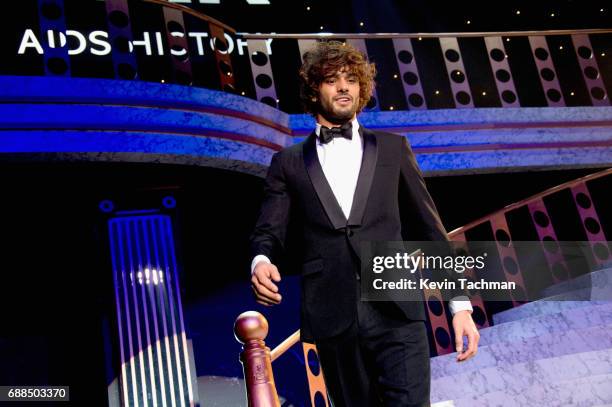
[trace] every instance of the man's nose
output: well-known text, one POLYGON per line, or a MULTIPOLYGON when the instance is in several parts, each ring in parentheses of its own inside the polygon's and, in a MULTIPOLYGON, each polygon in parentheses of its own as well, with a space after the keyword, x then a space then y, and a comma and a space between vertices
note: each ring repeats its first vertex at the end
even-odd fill
POLYGON ((348 91, 348 81, 344 80, 346 79, 341 78, 336 82, 337 84, 337 90, 340 91, 348 91))

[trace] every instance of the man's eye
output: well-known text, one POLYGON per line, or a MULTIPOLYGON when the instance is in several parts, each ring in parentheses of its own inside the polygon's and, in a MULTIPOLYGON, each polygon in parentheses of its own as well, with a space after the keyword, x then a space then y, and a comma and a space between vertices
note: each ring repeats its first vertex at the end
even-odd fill
POLYGON ((326 79, 326 80, 325 82, 329 84, 333 84, 335 81, 335 79, 326 79))

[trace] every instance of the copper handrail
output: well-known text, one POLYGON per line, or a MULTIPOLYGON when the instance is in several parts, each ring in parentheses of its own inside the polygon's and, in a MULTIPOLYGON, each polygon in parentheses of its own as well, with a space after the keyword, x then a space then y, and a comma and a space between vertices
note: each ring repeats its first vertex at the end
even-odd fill
POLYGON ((298 342, 300 341, 300 331, 299 329, 277 346, 270 352, 271 356, 271 360, 272 362, 279 357, 290 348, 298 342))
POLYGON ((234 329, 235 335, 239 342, 243 344, 243 350, 240 356, 240 360, 243 366, 248 405, 250 407, 280 407, 280 403, 276 389, 270 357, 270 352, 264 341, 268 333, 268 323, 265 317, 260 313, 253 311, 248 311, 239 315, 235 322, 234 329))
POLYGON ((509 205, 488 215, 455 229, 449 233, 449 237, 452 237, 485 222, 489 219, 501 213, 504 213, 510 210, 526 205, 531 202, 540 199, 564 189, 569 188, 575 185, 612 174, 612 168, 608 168, 608 169, 573 180, 551 188, 522 200, 509 205))

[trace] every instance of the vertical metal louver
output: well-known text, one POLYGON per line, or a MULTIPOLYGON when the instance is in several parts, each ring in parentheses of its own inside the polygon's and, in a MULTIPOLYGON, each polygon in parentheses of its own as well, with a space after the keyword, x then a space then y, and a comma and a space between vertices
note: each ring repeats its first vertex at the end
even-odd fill
POLYGON ((123 404, 130 406, 194 406, 194 390, 192 382, 195 373, 191 367, 183 316, 171 221, 168 215, 147 215, 112 218, 108 222, 114 282, 121 364, 120 381, 123 404))

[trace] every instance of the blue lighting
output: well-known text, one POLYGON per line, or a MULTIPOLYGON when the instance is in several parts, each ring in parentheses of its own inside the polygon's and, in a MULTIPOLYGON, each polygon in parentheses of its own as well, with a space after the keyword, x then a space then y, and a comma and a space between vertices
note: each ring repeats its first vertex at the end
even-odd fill
MULTIPOLYGON (((253 100, 217 91, 172 85, 101 79, 49 77, 6 77, 0 79, 0 153, 54 153, 61 159, 89 161, 148 162, 207 166, 264 176, 272 156, 276 151, 302 140, 314 127, 313 117, 306 115, 289 115, 253 100)), ((425 174, 450 174, 604 166, 612 164, 612 135, 607 124, 612 120, 612 107, 583 107, 501 108, 365 112, 360 115, 360 123, 369 128, 394 132, 408 137, 425 174)))
POLYGON ((176 202, 175 198, 171 196, 167 196, 162 199, 162 205, 167 208, 170 209, 172 209, 176 207, 176 202))
POLYGON ((104 200, 99 203, 99 208, 102 212, 107 213, 109 213, 113 211, 114 207, 114 205, 112 201, 108 200, 104 200))

